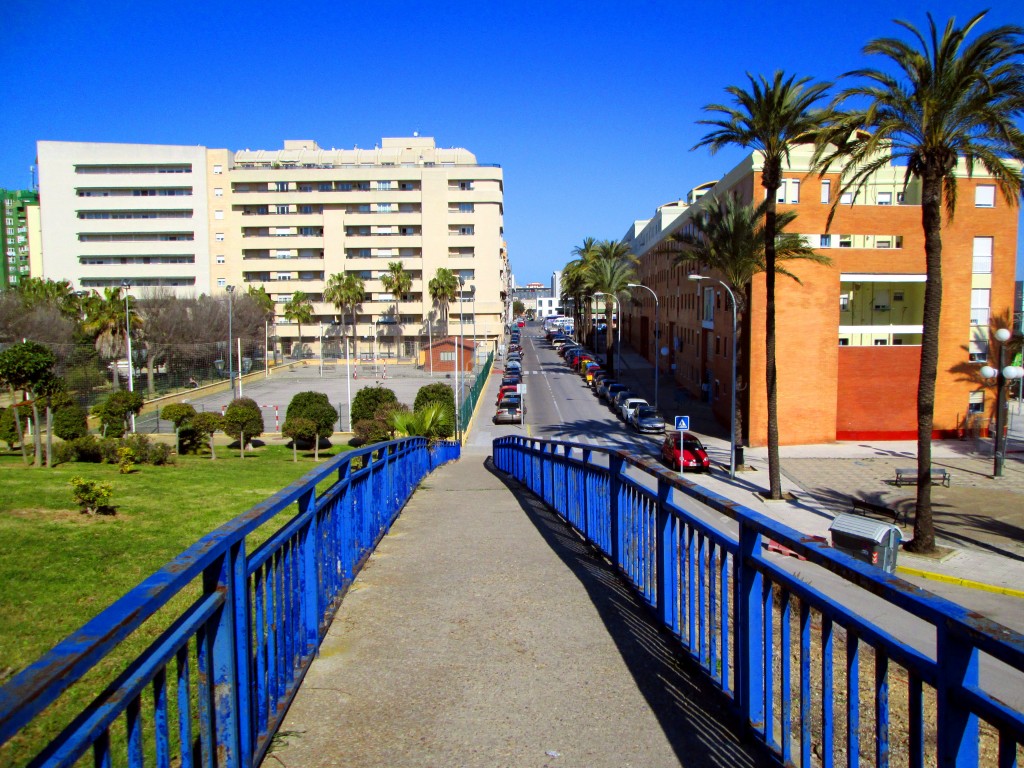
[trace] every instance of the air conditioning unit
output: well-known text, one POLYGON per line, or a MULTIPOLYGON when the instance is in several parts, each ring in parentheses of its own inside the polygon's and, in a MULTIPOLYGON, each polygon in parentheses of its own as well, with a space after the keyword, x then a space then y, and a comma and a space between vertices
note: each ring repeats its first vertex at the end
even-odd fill
POLYGON ((890 305, 879 304, 874 304, 874 311, 890 311, 890 305))

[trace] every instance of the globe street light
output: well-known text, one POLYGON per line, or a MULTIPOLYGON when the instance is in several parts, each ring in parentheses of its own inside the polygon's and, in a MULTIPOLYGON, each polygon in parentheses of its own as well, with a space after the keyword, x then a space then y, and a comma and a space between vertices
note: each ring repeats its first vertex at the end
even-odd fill
POLYGON ((1007 405, 1006 400, 1007 380, 1020 379, 1024 374, 1024 368, 1005 365, 1005 357, 1006 343, 1011 337, 1011 331, 1002 327, 994 332, 994 337, 999 343, 998 369, 985 365, 980 370, 981 377, 997 379, 996 411, 996 421, 995 430, 993 476, 998 477, 1002 476, 1005 454, 1005 447, 1006 439, 1005 430, 1007 405))
MULTIPOLYGON (((128 280, 122 280, 122 288, 124 289, 126 329, 126 348, 128 368, 128 388, 129 392, 134 392, 134 380, 132 358, 132 352, 130 326, 130 311, 129 302, 130 296, 128 292, 132 286, 128 280)), ((135 433, 135 418, 134 413, 130 415, 131 431, 135 433)), ((119 375, 115 361, 115 376, 119 375)))
POLYGON ((731 430, 730 475, 730 479, 735 479, 737 446, 736 421, 736 393, 737 371, 737 309, 736 298, 730 287, 723 281, 692 273, 687 279, 697 282, 705 280, 713 280, 721 285, 730 295, 732 310, 732 349, 731 404, 730 408, 731 430))
POLYGON ((235 392, 233 372, 232 347, 233 332, 232 327, 232 297, 234 289, 234 285, 226 285, 225 289, 228 295, 229 311, 229 337, 228 341, 227 354, 229 366, 229 380, 231 387, 231 394, 233 400, 235 397, 235 392))
POLYGON ((659 357, 660 336, 659 327, 659 300, 657 294, 649 287, 645 285, 637 283, 627 283, 628 287, 633 288, 642 288, 650 292, 654 299, 655 303, 655 343, 654 366, 654 389, 655 409, 658 409, 659 357))
MULTIPOLYGON (((615 376, 621 376, 620 366, 621 362, 621 353, 620 349, 621 341, 621 321, 616 323, 616 341, 614 367, 613 365, 615 376)), ((611 300, 615 302, 615 313, 619 321, 622 319, 617 316, 621 315, 620 306, 617 297, 613 294, 607 294, 603 292, 595 292, 594 297, 608 296, 611 300)), ((606 318, 606 323, 611 323, 611 318, 606 318)))

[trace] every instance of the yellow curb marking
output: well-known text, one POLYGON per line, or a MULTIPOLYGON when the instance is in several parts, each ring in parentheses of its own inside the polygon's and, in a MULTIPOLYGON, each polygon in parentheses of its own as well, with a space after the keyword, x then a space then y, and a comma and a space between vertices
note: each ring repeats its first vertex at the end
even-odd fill
POLYGON ((897 572, 922 578, 935 580, 956 585, 1020 598, 1024 598, 1024 591, 1010 588, 987 584, 957 577, 900 566, 896 567, 897 572))

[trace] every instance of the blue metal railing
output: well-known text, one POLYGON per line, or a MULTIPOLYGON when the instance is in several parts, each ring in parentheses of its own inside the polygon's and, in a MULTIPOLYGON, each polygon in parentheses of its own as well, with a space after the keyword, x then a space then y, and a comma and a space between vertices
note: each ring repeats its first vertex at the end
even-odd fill
POLYGON ((825 543, 697 486, 652 461, 619 451, 510 435, 493 441, 494 465, 531 489, 608 557, 639 592, 686 651, 732 701, 751 730, 787 765, 860 765, 1017 766, 1024 756, 1024 718, 1019 701, 1024 688, 1024 636, 828 547, 825 543), (892 616, 914 620, 913 645, 896 638, 892 616), (768 542, 777 542, 808 561, 793 569, 794 560, 765 554, 768 542), (987 690, 978 682, 981 657, 996 673, 986 673, 987 690), (999 700, 1006 691, 1016 692, 1016 705, 999 700), (843 599, 834 597, 833 588, 848 581, 843 599), (866 602, 871 604, 870 619, 857 612, 866 602), (723 513, 733 524, 722 525, 723 513))
POLYGON ((32 765, 71 766, 91 749, 95 765, 253 766, 261 760, 323 638, 346 589, 424 476, 441 464, 459 457, 460 449, 455 441, 429 445, 424 438, 410 438, 343 453, 197 542, 0 688, 0 745, 8 741, 159 610, 173 610, 166 629, 35 758, 32 765), (295 514, 251 554, 245 540, 256 528, 294 506, 295 514), (317 485, 333 477, 333 482, 318 494, 317 485))

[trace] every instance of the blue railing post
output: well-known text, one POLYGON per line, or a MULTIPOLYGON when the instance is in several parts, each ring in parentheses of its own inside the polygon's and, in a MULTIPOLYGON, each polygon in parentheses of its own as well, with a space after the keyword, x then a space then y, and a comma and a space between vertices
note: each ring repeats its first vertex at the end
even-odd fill
MULTIPOLYGON (((320 613, 317 571, 317 533, 318 527, 316 515, 312 514, 302 534, 302 548, 300 594, 297 598, 302 602, 302 638, 300 655, 304 657, 315 651, 319 642, 319 619, 320 613)), ((299 514, 304 514, 312 509, 315 503, 315 488, 309 490, 300 497, 297 503, 299 514)))
POLYGON ((669 509, 669 497, 672 490, 670 484, 659 476, 658 483, 656 517, 656 550, 657 554, 656 567, 656 604, 658 613, 663 623, 670 628, 676 628, 678 583, 677 569, 678 561, 678 542, 675 532, 675 517, 669 509))
POLYGON ((736 629, 738 662, 736 687, 739 705, 750 726, 760 733, 764 732, 764 717, 765 707, 764 696, 763 637, 764 618, 762 612, 762 574, 756 569, 755 561, 762 545, 762 535, 749 526, 741 522, 739 530, 739 549, 737 557, 737 596, 736 607, 738 622, 736 629))
POLYGON ((241 720, 249 718, 250 710, 239 710, 239 668, 248 662, 237 658, 236 645, 240 633, 246 633, 248 628, 236 626, 235 598, 234 591, 235 585, 236 561, 243 559, 242 548, 238 545, 230 548, 203 571, 203 590, 206 595, 220 592, 224 600, 214 615, 203 640, 205 647, 201 652, 208 664, 205 671, 208 676, 209 706, 212 722, 208 723, 208 745, 218 756, 218 764, 230 768, 242 768, 241 749, 241 720))
POLYGON ((959 634, 952 632, 948 626, 938 625, 937 630, 937 737, 937 761, 939 768, 950 768, 954 766, 978 766, 978 744, 979 732, 977 715, 970 711, 959 692, 963 689, 976 687, 978 683, 978 650, 970 640, 959 634))
POLYGON ((622 544, 620 539, 621 525, 620 499, 621 491, 621 476, 624 464, 623 457, 612 453, 609 457, 609 512, 610 558, 617 568, 622 566, 621 554, 622 544))

